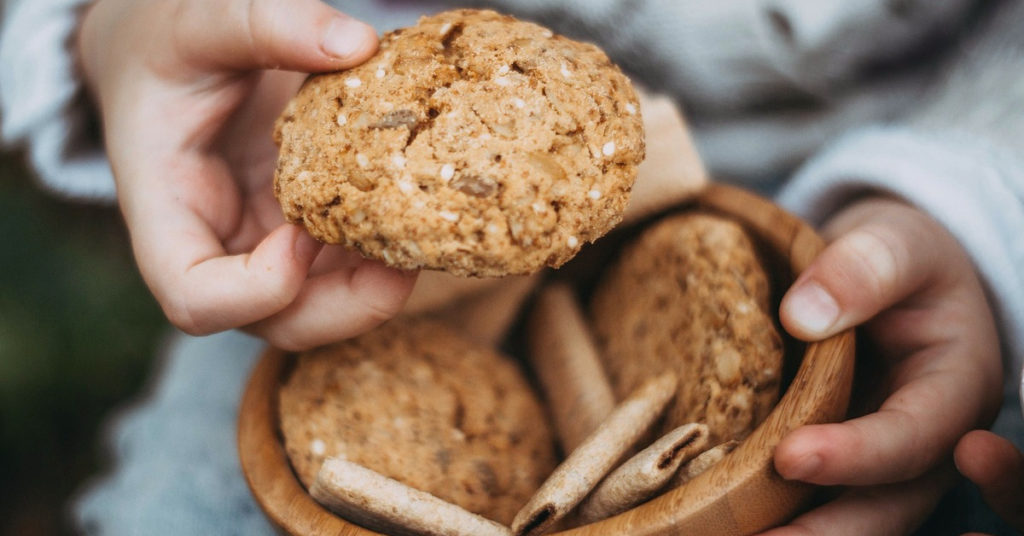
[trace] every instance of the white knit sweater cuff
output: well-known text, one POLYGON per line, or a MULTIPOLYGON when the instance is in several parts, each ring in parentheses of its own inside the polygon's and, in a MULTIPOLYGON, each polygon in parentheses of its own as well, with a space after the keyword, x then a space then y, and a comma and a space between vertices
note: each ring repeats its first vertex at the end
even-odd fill
POLYGON ((0 41, 0 107, 2 111, 2 133, 6 144, 25 144, 30 161, 44 186, 60 195, 81 199, 112 201, 115 197, 114 181, 100 139, 87 131, 91 111, 87 99, 82 98, 82 84, 77 75, 71 47, 81 10, 90 0, 23 0, 8 8, 0 41))
POLYGON ((1024 238, 1024 161, 985 139, 958 134, 916 131, 904 128, 891 127, 867 129, 848 135, 805 165, 778 198, 782 204, 815 224, 820 223, 864 191, 884 191, 897 195, 927 212, 947 227, 971 256, 989 292, 1000 327, 1004 356, 1008 366, 1008 387, 1016 391, 1021 389, 1021 368, 1024 363, 1024 270, 1024 238))

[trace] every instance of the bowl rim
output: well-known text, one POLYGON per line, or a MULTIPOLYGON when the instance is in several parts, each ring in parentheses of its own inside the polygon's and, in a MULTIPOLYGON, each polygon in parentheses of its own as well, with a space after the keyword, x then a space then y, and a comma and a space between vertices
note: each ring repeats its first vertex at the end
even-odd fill
MULTIPOLYGON (((742 535, 755 533, 787 521, 806 503, 814 486, 785 480, 773 470, 772 457, 774 448, 785 434, 801 425, 838 421, 846 415, 853 375, 854 334, 852 329, 818 342, 807 344, 794 378, 764 421, 728 456, 692 481, 614 517, 558 533, 566 536, 692 534, 742 535)), ((239 412, 237 443, 243 473, 257 503, 272 522, 291 535, 332 534, 350 536, 368 536, 380 534, 344 520, 320 505, 307 493, 291 469, 276 423, 276 388, 287 364, 288 352, 268 346, 254 368, 244 390, 239 412)), ((793 278, 807 267, 824 247, 824 241, 808 224, 761 196, 734 186, 711 182, 692 201, 696 207, 726 215, 738 221, 762 243, 785 260, 793 278)))

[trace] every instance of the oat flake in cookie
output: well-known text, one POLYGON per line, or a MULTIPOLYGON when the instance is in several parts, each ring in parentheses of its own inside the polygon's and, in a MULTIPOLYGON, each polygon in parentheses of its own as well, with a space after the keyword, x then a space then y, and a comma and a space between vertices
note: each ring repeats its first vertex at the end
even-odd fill
POLYGON ((303 223, 313 236, 327 243, 344 244, 395 267, 440 269, 462 276, 495 276, 533 272, 546 265, 556 267, 570 259, 584 243, 597 239, 620 221, 645 148, 638 99, 629 81, 598 47, 564 38, 542 27, 490 11, 458 10, 422 18, 416 26, 383 35, 379 52, 364 64, 351 70, 311 77, 279 118, 274 135, 281 148, 274 189, 288 220, 303 223))
POLYGON ((709 214, 687 213, 667 217, 646 230, 622 252, 620 260, 610 269, 595 292, 591 309, 596 338, 617 395, 622 397, 649 376, 670 369, 679 376, 679 389, 663 425, 663 433, 686 423, 697 422, 708 424, 710 444, 746 437, 770 412, 778 398, 783 354, 781 337, 770 314, 768 278, 745 231, 736 222, 709 214))
POLYGON ((512 360, 466 340, 434 321, 397 318, 359 337, 297 355, 295 367, 279 391, 279 419, 286 452, 299 479, 309 488, 326 457, 341 457, 497 522, 507 524, 553 469, 556 462, 552 435, 541 404, 512 360))

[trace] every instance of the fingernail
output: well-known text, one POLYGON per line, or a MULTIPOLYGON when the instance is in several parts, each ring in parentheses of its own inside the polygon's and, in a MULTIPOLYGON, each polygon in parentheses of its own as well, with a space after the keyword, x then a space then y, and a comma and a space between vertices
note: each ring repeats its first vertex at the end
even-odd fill
POLYGON ((808 454, 798 460, 783 476, 789 480, 806 480, 819 472, 822 465, 822 460, 820 456, 816 454, 808 454))
POLYGON ((332 56, 342 59, 347 59, 362 51, 366 46, 367 31, 364 24, 352 18, 344 16, 335 16, 330 23, 322 39, 322 46, 325 52, 332 56))
POLYGON ((293 246, 294 256, 300 261, 308 264, 312 262, 320 251, 322 244, 310 235, 305 230, 300 229, 296 236, 293 246))
POLYGON ((794 290, 789 296, 786 304, 790 318, 806 332, 814 334, 824 334, 833 326, 838 319, 840 312, 839 306, 835 299, 821 286, 814 282, 807 282, 794 290))

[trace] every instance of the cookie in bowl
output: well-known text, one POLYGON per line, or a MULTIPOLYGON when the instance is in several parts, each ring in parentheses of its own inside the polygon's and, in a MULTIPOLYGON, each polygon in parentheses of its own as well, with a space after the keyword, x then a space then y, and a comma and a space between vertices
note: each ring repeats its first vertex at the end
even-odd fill
POLYGON ((709 425, 711 444, 744 438, 770 413, 778 398, 783 362, 783 343, 769 308, 770 282, 750 238, 736 221, 705 213, 689 212, 666 217, 647 229, 625 249, 594 292, 591 313, 595 335, 605 367, 617 396, 622 397, 652 373, 673 369, 680 377, 679 390, 663 426, 662 433, 692 421, 709 425))
POLYGON ((555 466, 554 444, 543 409, 515 363, 490 348, 470 342, 439 323, 423 319, 399 318, 359 337, 298 355, 278 394, 279 424, 286 452, 297 477, 309 489, 327 458, 342 458, 500 523, 508 523, 555 466))

